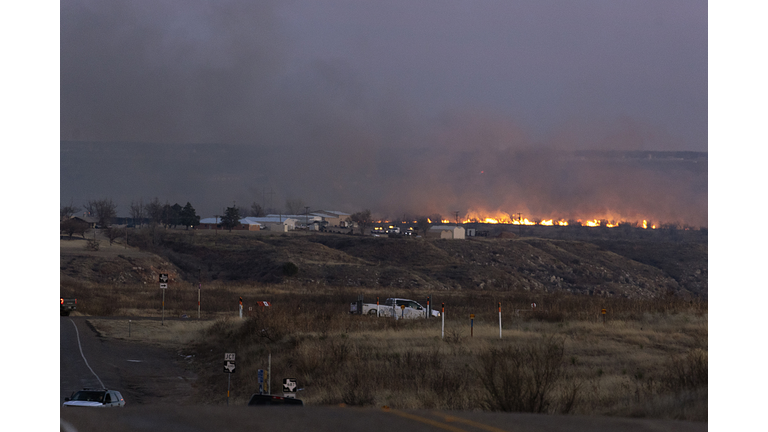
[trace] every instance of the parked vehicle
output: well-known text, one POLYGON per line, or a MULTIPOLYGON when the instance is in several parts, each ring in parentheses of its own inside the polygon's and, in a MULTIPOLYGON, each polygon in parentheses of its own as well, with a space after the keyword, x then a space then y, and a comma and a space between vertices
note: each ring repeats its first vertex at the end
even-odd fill
POLYGON ((253 394, 247 405, 250 406, 278 405, 299 406, 304 406, 303 400, 292 398, 287 398, 273 395, 257 394, 253 394))
POLYGON ((65 398, 63 407, 95 407, 99 408, 118 407, 125 407, 125 402, 120 392, 115 390, 99 389, 86 388, 76 392, 70 397, 65 398))
POLYGON ((68 316, 72 311, 76 310, 77 303, 77 299, 73 298, 60 298, 61 305, 60 308, 60 316, 68 316))
MULTIPOLYGON (((427 317, 427 309, 417 302, 409 299, 399 298, 387 298, 383 304, 378 305, 374 303, 365 303, 361 301, 352 302, 350 305, 350 313, 376 316, 391 317, 395 314, 397 318, 404 318, 408 319, 423 318, 427 317)), ((433 309, 431 312, 432 317, 439 317, 441 312, 433 309)))

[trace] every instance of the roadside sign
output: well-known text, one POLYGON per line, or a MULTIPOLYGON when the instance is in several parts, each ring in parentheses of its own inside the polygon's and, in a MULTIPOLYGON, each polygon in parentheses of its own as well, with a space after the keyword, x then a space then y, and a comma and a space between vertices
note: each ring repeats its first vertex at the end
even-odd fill
POLYGON ((259 394, 263 394, 264 392, 264 370, 262 369, 258 369, 258 388, 259 394))
POLYGON ((607 314, 607 313, 606 309, 602 309, 601 313, 604 315, 607 314))
POLYGON ((160 288, 163 289, 167 289, 168 285, 167 283, 160 283, 160 288))
POLYGON ((285 398, 296 399, 297 383, 296 379, 292 378, 284 378, 283 381, 283 397, 285 398))
POLYGON ((286 393, 294 393, 296 392, 297 384, 296 379, 292 378, 286 378, 284 379, 283 380, 283 392, 286 393))
POLYGON ((233 361, 225 361, 224 366, 224 372, 227 373, 234 373, 235 369, 235 362, 233 361))
POLYGON ((160 274, 159 277, 159 282, 162 283, 167 283, 169 280, 168 274, 160 274))
POLYGON ((234 353, 225 353, 225 357, 224 360, 234 362, 235 360, 236 354, 234 353))

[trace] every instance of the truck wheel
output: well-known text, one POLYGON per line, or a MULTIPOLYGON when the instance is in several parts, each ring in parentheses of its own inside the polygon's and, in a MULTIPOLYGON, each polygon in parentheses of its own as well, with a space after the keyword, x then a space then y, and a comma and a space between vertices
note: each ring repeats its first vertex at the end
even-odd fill
POLYGON ((377 315, 377 311, 375 309, 371 309, 370 311, 369 309, 368 315, 375 316, 377 315))

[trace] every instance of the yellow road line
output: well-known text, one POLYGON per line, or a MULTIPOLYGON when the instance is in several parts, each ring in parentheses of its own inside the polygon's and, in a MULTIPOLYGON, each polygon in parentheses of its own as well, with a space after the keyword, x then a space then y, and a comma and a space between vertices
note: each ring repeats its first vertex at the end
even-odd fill
POLYGON ((393 409, 385 408, 383 410, 390 413, 412 420, 427 424, 432 426, 451 431, 456 432, 467 432, 466 430, 455 427, 450 425, 426 418, 422 417, 416 415, 398 411, 393 409))
POLYGON ((476 428, 486 430, 490 432, 509 432, 502 429, 496 427, 490 426, 470 420, 450 415, 446 415, 436 411, 432 411, 433 414, 438 417, 444 417, 446 422, 454 422, 463 423, 476 428))

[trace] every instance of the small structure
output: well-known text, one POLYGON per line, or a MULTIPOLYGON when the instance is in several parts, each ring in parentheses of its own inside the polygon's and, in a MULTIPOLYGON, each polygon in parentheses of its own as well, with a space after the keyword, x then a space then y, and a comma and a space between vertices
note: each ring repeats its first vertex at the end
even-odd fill
POLYGON ((460 226, 448 225, 439 225, 430 227, 427 236, 429 238, 454 239, 465 239, 465 228, 460 226))

